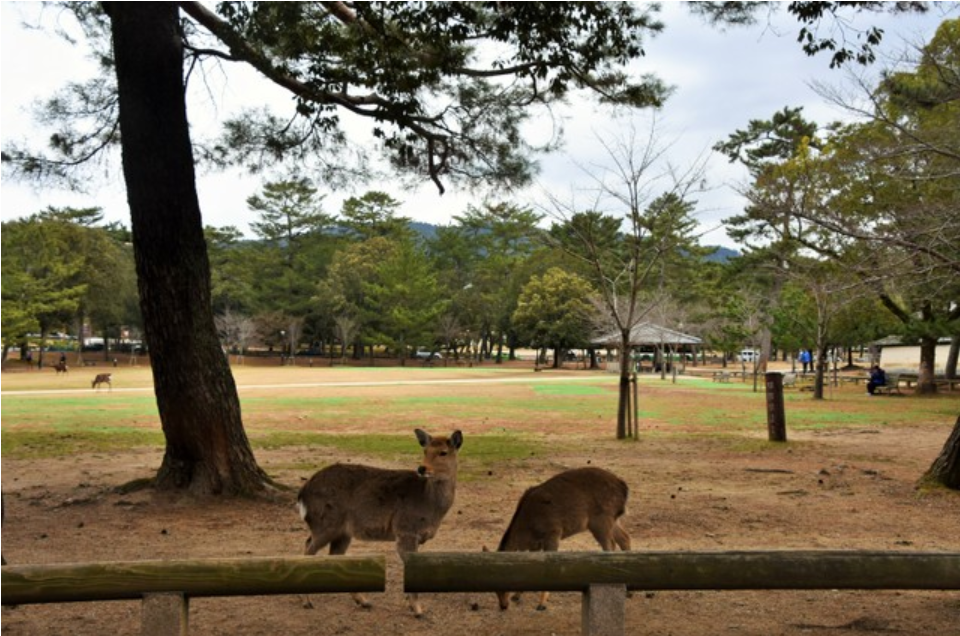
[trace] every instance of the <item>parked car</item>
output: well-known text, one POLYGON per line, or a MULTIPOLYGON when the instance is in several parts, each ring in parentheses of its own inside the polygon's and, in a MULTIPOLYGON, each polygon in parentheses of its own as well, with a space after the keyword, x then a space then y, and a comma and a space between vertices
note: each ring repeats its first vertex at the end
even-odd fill
POLYGON ((760 355, 758 351, 751 349, 744 349, 739 352, 738 356, 738 360, 744 362, 754 362, 758 360, 760 355))
POLYGON ((413 356, 415 359, 426 360, 437 360, 442 359, 443 356, 438 352, 434 352, 423 350, 419 350, 414 352, 413 356))

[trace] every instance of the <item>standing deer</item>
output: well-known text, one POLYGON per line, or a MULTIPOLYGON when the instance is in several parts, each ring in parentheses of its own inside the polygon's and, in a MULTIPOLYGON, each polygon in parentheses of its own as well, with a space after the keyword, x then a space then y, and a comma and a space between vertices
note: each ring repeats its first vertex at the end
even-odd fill
MULTIPOLYGON (((604 551, 613 551, 617 545, 623 551, 630 550, 631 538, 618 521, 624 513, 628 496, 628 486, 624 481, 609 471, 593 467, 583 467, 562 472, 542 483, 527 490, 521 497, 513 517, 500 543, 498 551, 558 551, 560 540, 589 530, 604 551)), ((510 599, 509 592, 497 592, 501 610, 508 610, 510 599)), ((549 592, 541 592, 538 610, 545 610, 549 592)), ((512 599, 519 600, 519 594, 515 594, 512 599)))
POLYGON ((95 378, 92 383, 92 388, 99 390, 101 384, 107 384, 111 391, 112 389, 112 374, 108 373, 98 374, 95 378))
MULTIPOLYGON (((344 555, 354 537, 371 541, 395 541, 399 555, 417 551, 419 546, 435 536, 441 522, 454 502, 457 473, 457 455, 462 443, 462 433, 458 430, 448 437, 442 436, 433 437, 417 428, 415 434, 424 451, 423 459, 417 470, 392 470, 360 465, 334 464, 318 471, 301 488, 297 501, 300 516, 310 528, 311 536, 306 542, 305 555, 313 555, 329 544, 329 555, 344 555)), ((424 613, 416 595, 412 593, 408 598, 414 614, 419 618, 424 613)), ((372 606, 362 594, 353 594, 354 600, 363 608, 372 606)))

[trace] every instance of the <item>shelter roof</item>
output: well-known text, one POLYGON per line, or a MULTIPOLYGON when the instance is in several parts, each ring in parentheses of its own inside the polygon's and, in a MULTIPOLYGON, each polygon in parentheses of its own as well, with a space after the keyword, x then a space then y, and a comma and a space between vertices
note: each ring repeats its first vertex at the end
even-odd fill
MULTIPOLYGON (((630 342, 632 346, 649 345, 698 345, 703 342, 700 338, 648 322, 641 322, 634 326, 631 331, 630 342)), ((619 332, 611 332, 594 338, 593 343, 611 347, 618 347, 621 341, 619 332)))

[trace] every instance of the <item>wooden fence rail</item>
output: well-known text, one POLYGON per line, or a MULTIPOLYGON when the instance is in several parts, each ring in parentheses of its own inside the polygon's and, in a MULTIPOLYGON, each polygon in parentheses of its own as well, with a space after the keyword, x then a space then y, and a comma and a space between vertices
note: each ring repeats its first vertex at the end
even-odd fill
POLYGON ((627 590, 641 590, 880 589, 960 590, 960 553, 918 553, 839 551, 772 551, 768 552, 615 552, 599 553, 551 552, 529 553, 420 553, 408 555, 405 560, 404 584, 406 592, 578 591, 582 593, 582 635, 587 636, 622 636, 625 632, 625 600, 627 590))
MULTIPOLYGON (((582 631, 585 636, 622 636, 625 632, 625 597, 628 590, 866 589, 960 590, 960 553, 832 551, 763 551, 759 552, 612 552, 494 553, 419 553, 407 555, 404 564, 404 590, 414 593, 522 591, 575 591, 583 593, 582 631)), ((141 633, 145 636, 186 636, 188 628, 188 602, 190 597, 250 595, 364 592, 385 591, 385 558, 340 556, 170 561, 107 562, 94 564, 4 565, 2 569, 2 601, 3 605, 134 599, 143 598, 141 633)))
POLYGON ((110 562, 80 564, 6 565, 2 567, 2 605, 143 599, 141 633, 145 636, 185 636, 188 632, 188 602, 191 597, 358 592, 384 592, 386 585, 385 557, 326 556, 316 557, 110 562))

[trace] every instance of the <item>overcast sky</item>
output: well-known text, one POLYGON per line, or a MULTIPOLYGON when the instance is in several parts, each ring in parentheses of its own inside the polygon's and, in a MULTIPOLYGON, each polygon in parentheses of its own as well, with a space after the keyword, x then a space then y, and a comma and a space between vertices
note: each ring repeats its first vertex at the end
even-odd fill
MULTIPOLYGON (((808 59, 796 41, 797 24, 782 10, 750 28, 713 29, 689 14, 682 3, 665 3, 661 16, 666 25, 665 32, 645 45, 646 57, 636 65, 640 72, 653 72, 676 90, 657 116, 659 141, 669 146, 670 163, 684 170, 701 156, 708 161, 705 175, 709 189, 698 196, 697 214, 706 244, 734 246, 723 230, 723 219, 742 211, 743 202, 735 190, 746 178, 743 170, 709 149, 752 119, 767 119, 781 108, 803 106, 805 118, 824 124, 847 115, 824 102, 809 85, 816 80, 840 86, 847 80, 847 71, 829 70, 829 54, 808 59)), ((0 127, 3 143, 32 133, 28 106, 70 80, 84 78, 90 67, 79 50, 72 49, 53 36, 22 27, 24 20, 36 19, 38 3, 2 2, 2 121, 0 127)), ((575 205, 590 205, 592 198, 577 194, 591 187, 589 174, 600 175, 607 155, 599 140, 621 137, 627 123, 580 101, 564 111, 565 151, 542 159, 538 182, 509 200, 539 209, 547 202, 545 192, 575 205)), ((130 223, 118 166, 114 166, 102 183, 86 194, 36 189, 36 187, 2 179, 2 220, 28 215, 50 206, 101 207, 107 219, 130 223)), ((246 208, 245 199, 260 190, 263 179, 236 172, 199 177, 198 188, 205 225, 235 225, 245 232, 254 215, 246 208)), ((343 198, 373 189, 386 190, 405 203, 400 213, 416 220, 446 225, 470 203, 480 204, 482 195, 458 192, 451 188, 441 197, 430 183, 411 194, 376 183, 348 192, 325 192, 327 212, 337 212, 343 198)), ((960 17, 959 2, 939 3, 926 16, 868 14, 857 17, 855 26, 878 25, 885 31, 879 66, 911 45, 928 41, 944 17, 960 17)), ((231 76, 230 82, 216 88, 221 116, 231 103, 260 103, 271 89, 244 77, 238 81, 231 76)), ((636 114, 635 126, 643 132, 649 127, 650 112, 636 114)), ((188 105, 193 123, 202 108, 210 112, 208 101, 188 105)), ((275 104, 288 98, 278 91, 273 98, 275 104)), ((46 25, 57 14, 48 8, 46 25)))

